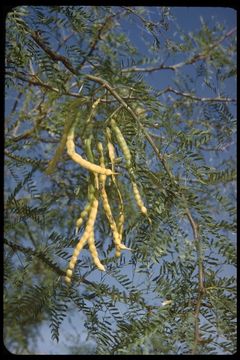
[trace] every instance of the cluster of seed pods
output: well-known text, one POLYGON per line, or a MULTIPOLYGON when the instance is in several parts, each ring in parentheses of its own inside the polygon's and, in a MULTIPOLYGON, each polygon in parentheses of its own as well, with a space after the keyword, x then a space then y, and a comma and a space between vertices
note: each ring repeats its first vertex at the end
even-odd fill
POLYGON ((115 120, 111 118, 111 127, 113 131, 115 134, 116 138, 124 156, 126 162, 126 166, 129 172, 130 177, 133 189, 133 193, 137 204, 141 212, 145 215, 147 215, 147 210, 142 200, 140 193, 138 189, 137 184, 134 179, 133 171, 131 161, 131 155, 130 151, 121 131, 117 125, 115 120))
POLYGON ((124 209, 122 196, 115 176, 115 149, 111 137, 111 129, 114 134, 125 158, 126 166, 129 173, 132 185, 134 197, 139 208, 142 213, 147 216, 147 210, 142 200, 141 196, 134 178, 131 160, 131 154, 123 135, 115 120, 112 118, 110 122, 111 128, 106 128, 106 134, 108 155, 112 166, 112 170, 105 168, 104 151, 101 141, 97 143, 97 148, 99 155, 99 165, 95 164, 93 159, 93 155, 91 151, 91 141, 86 140, 86 151, 88 160, 85 159, 75 151, 74 136, 74 126, 72 126, 68 134, 66 144, 68 154, 72 160, 91 172, 93 181, 89 183, 88 192, 88 201, 76 222, 76 231, 77 233, 86 218, 86 226, 84 232, 74 250, 67 269, 65 279, 66 283, 71 283, 72 275, 80 252, 87 243, 94 263, 99 270, 106 271, 99 258, 94 237, 94 226, 97 215, 99 205, 99 201, 98 197, 101 196, 103 208, 113 234, 113 240, 115 247, 115 256, 118 257, 121 255, 121 250, 131 250, 122 243, 122 238, 124 222, 124 209), (105 186, 107 176, 111 176, 117 190, 119 201, 119 215, 117 221, 114 219, 105 186))

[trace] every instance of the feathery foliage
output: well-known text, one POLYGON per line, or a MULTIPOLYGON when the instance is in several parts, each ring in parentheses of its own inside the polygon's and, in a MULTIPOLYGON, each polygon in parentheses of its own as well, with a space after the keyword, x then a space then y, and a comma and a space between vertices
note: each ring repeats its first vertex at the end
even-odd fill
POLYGON ((9 11, 6 20, 6 97, 5 144, 4 328, 5 346, 16 354, 35 353, 41 327, 47 320, 53 340, 61 343, 68 319, 77 318, 79 325, 71 339, 78 339, 75 347, 72 343, 70 352, 80 354, 82 343, 90 345, 84 351, 97 354, 233 354, 236 350, 236 246, 235 242, 236 220, 236 135, 235 100, 226 83, 234 78, 236 73, 236 41, 234 29, 226 29, 219 23, 206 24, 201 18, 201 27, 188 34, 178 28, 179 36, 172 37, 169 30, 176 26, 170 7, 157 7, 154 15, 150 8, 117 6, 20 6, 9 11), (101 192, 96 185, 96 177, 69 157, 65 147, 70 128, 75 125, 75 151, 87 160, 85 141, 90 138, 94 163, 99 165, 98 142, 102 143, 106 169, 112 169, 112 164, 107 149, 107 132, 113 116, 125 140, 129 159, 120 144, 115 132, 110 134, 115 150, 115 178, 107 176, 105 188, 113 217, 118 225, 121 192, 125 218, 121 242, 132 250, 123 250, 119 258, 114 256, 112 226, 100 201, 94 228, 96 249, 106 272, 100 272, 92 262, 88 249, 84 248, 76 261, 71 283, 68 287, 63 280, 74 248, 83 234, 86 225, 84 221, 76 235, 75 225, 89 198, 89 187, 95 187, 94 197, 101 199, 101 192), (139 210, 132 186, 133 179, 147 211, 147 216, 139 210), (169 72, 169 86, 162 88, 160 73, 169 72), (149 74, 156 74, 157 81, 149 83, 149 74), (140 33, 138 41, 130 35, 136 30, 140 33), (86 333, 86 340, 80 335, 86 333), (129 31, 125 31, 127 21, 129 31))

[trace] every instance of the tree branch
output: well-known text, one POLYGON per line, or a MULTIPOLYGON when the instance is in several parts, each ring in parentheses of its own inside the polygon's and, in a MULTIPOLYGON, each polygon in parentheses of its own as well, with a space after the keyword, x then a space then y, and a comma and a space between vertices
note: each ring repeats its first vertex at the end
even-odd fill
POLYGON ((192 64, 200 60, 204 60, 211 55, 211 51, 227 38, 231 36, 236 30, 236 26, 224 35, 217 41, 211 45, 208 49, 187 59, 186 61, 178 63, 174 65, 165 65, 161 64, 161 65, 155 67, 141 68, 135 66, 128 68, 122 69, 122 73, 135 72, 148 72, 150 73, 155 71, 164 70, 170 70, 175 71, 183 66, 192 64))
POLYGON ((39 32, 35 31, 33 31, 32 30, 31 35, 34 40, 49 56, 53 61, 58 61, 62 62, 67 69, 72 73, 76 75, 78 75, 78 71, 74 68, 69 60, 65 57, 53 51, 46 45, 41 37, 39 32))
POLYGON ((38 77, 35 75, 34 77, 31 73, 30 75, 28 74, 15 73, 7 71, 6 70, 6 74, 14 77, 30 84, 30 85, 37 86, 44 88, 45 88, 54 92, 57 93, 74 97, 78 98, 82 98, 82 95, 78 93, 76 93, 65 91, 64 92, 59 90, 59 89, 52 86, 44 82, 38 77), (29 77, 29 78, 27 77, 28 75, 29 77))
POLYGON ((166 88, 158 93, 158 96, 160 96, 167 92, 171 92, 177 95, 189 98, 192 100, 202 102, 236 102, 236 99, 230 98, 223 98, 219 97, 211 98, 203 98, 195 96, 189 93, 185 93, 178 90, 174 89, 171 87, 166 87, 166 88))

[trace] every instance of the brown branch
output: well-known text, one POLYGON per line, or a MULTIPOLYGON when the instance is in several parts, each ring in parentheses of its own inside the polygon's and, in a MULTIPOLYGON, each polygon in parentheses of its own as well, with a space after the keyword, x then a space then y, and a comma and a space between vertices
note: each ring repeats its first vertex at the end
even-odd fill
POLYGON ((134 66, 130 68, 126 68, 121 70, 122 73, 137 72, 146 72, 150 73, 155 71, 164 70, 170 70, 175 71, 178 66, 179 66, 178 64, 174 65, 164 65, 162 64, 156 67, 141 68, 136 66, 134 66))
POLYGON ((82 98, 82 95, 78 93, 71 92, 65 91, 63 92, 61 91, 57 88, 53 87, 50 85, 42 81, 39 77, 27 74, 15 73, 14 73, 7 71, 6 74, 14 77, 30 84, 30 85, 42 87, 52 91, 60 94, 66 95, 77 98, 82 98), (29 77, 29 78, 27 77, 28 75, 29 77))
POLYGON ((72 73, 76 75, 78 75, 78 71, 74 68, 69 60, 65 57, 53 51, 46 45, 41 37, 39 32, 35 31, 33 31, 32 30, 31 35, 34 40, 48 55, 53 61, 59 61, 64 64, 65 67, 72 73))
POLYGON ((213 44, 206 50, 189 58, 189 59, 183 62, 178 63, 174 65, 164 65, 162 64, 158 66, 154 67, 144 68, 140 68, 135 66, 128 68, 122 69, 122 73, 133 72, 148 72, 150 73, 155 71, 164 70, 170 70, 175 71, 183 66, 192 64, 200 60, 204 60, 211 55, 210 52, 217 46, 227 38, 231 36, 236 30, 236 28, 233 28, 228 32, 224 35, 217 41, 213 44))
POLYGON ((199 292, 197 301, 194 315, 195 319, 194 330, 195 334, 194 339, 194 346, 192 350, 192 355, 195 355, 197 351, 198 346, 201 342, 202 344, 202 339, 200 333, 199 324, 199 320, 200 310, 202 303, 203 293, 200 293, 199 292))
POLYGON ((56 88, 55 88, 48 84, 43 82, 35 75, 30 74, 30 76, 31 77, 27 78, 28 74, 23 74, 15 72, 15 73, 8 71, 6 71, 6 75, 9 75, 21 80, 30 84, 34 86, 40 86, 49 90, 59 93, 59 90, 56 88))
POLYGON ((219 97, 211 98, 203 98, 195 96, 189 93, 185 93, 178 90, 174 89, 171 87, 167 87, 159 93, 158 92, 158 96, 160 96, 167 92, 171 92, 177 95, 189 98, 195 101, 206 102, 236 102, 236 99, 230 98, 223 98, 219 97))

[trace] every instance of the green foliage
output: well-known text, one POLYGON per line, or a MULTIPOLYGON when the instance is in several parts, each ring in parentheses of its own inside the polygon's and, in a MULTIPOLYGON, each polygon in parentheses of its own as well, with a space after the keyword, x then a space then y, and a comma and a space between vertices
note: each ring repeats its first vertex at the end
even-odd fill
MULTIPOLYGON (((79 354, 84 352, 98 354, 233 354, 236 350, 236 246, 235 242, 236 220, 236 124, 234 102, 225 83, 235 77, 236 65, 235 35, 218 23, 208 25, 202 20, 202 27, 187 35, 179 28, 179 38, 169 39, 167 30, 174 26, 170 8, 158 7, 155 18, 143 7, 61 6, 20 6, 9 12, 6 21, 6 104, 5 140, 4 319, 4 339, 7 349, 17 354, 34 353, 42 324, 47 320, 54 342, 60 344, 67 328, 66 322, 73 316, 80 324, 70 339, 69 352, 79 354), (114 255, 111 230, 100 203, 95 229, 96 244, 100 259, 107 271, 101 274, 92 262, 87 248, 80 253, 70 287, 65 286, 63 278, 73 250, 83 231, 83 226, 78 234, 74 234, 76 220, 86 204, 91 177, 88 172, 70 159, 65 148, 67 133, 70 125, 74 122, 76 151, 86 159, 84 141, 91 136, 94 161, 98 163, 97 141, 103 142, 106 167, 112 168, 107 153, 106 129, 113 113, 131 153, 132 170, 150 219, 139 212, 133 196, 129 172, 116 138, 112 136, 117 156, 115 167, 118 184, 123 199, 125 220, 122 242, 132 250, 123 252, 118 260, 114 255), (171 71, 171 82, 175 86, 163 89, 160 80, 150 86, 147 74, 158 74, 162 71, 171 71), (135 43, 124 29, 127 21, 130 31, 138 28, 141 45, 135 43), (56 153, 51 173, 45 170, 56 153), (97 99, 102 99, 93 112, 92 106, 97 99), (86 332, 87 340, 82 339, 81 332, 86 332), (89 344, 89 348, 80 347, 82 343, 89 344), (204 90, 210 94, 207 99, 204 90)), ((114 218, 119 215, 116 187, 110 175, 106 182, 106 189, 114 218)))

